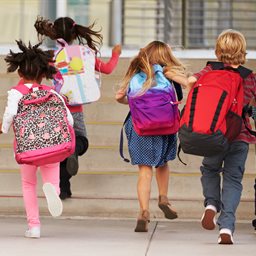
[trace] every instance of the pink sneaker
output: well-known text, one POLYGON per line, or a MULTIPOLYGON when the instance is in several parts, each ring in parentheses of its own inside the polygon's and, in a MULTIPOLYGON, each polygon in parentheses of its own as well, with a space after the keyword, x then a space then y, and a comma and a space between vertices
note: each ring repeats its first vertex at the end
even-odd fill
POLYGON ((216 220, 215 216, 217 212, 217 210, 215 206, 211 205, 207 205, 207 208, 206 206, 205 211, 201 219, 201 223, 203 228, 207 230, 214 230, 216 226, 216 220))

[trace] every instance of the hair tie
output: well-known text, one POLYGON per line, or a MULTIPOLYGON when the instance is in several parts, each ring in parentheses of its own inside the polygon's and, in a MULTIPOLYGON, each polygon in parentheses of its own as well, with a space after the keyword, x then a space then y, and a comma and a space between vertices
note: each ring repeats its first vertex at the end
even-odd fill
POLYGON ((73 28, 76 24, 76 23, 75 21, 72 26, 73 28))

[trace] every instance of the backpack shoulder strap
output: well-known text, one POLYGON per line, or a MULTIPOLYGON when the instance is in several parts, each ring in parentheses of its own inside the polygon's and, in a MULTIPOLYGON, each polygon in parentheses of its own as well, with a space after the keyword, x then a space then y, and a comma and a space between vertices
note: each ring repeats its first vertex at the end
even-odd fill
POLYGON ((21 79, 16 86, 15 86, 11 89, 14 89, 18 91, 23 95, 27 94, 29 92, 29 88, 25 85, 22 79, 21 79))
MULTIPOLYGON (((231 68, 231 70, 233 70, 239 73, 242 78, 244 79, 249 76, 252 72, 253 71, 249 69, 242 66, 239 66, 239 67, 235 69, 236 68, 231 68)), ((207 65, 211 65, 212 69, 215 70, 220 70, 225 69, 224 63, 220 62, 213 61, 209 61, 208 60, 207 65)))
POLYGON ((174 81, 172 81, 175 89, 176 91, 177 97, 179 102, 180 101, 183 99, 183 93, 182 88, 180 84, 174 81))
POLYGON ((224 64, 221 62, 212 61, 208 61, 206 65, 211 65, 212 69, 215 70, 219 70, 224 69, 224 64))
POLYGON ((240 74, 240 76, 244 79, 249 76, 252 72, 253 71, 249 69, 242 66, 239 66, 237 69, 240 74))
POLYGON ((123 159, 125 162, 130 162, 130 160, 124 157, 123 150, 123 130, 124 126, 131 115, 131 114, 130 110, 126 117, 122 127, 120 135, 119 150, 120 155, 123 159))
POLYGON ((178 101, 181 101, 183 98, 183 94, 182 89, 180 84, 174 81, 171 81, 167 79, 163 73, 163 69, 159 64, 155 64, 154 66, 155 74, 158 73, 160 73, 163 78, 167 80, 171 83, 172 83, 175 89, 177 95, 178 101))
POLYGON ((40 85, 36 83, 33 84, 31 88, 29 88, 24 84, 22 80, 20 80, 18 84, 14 87, 12 88, 18 91, 22 94, 24 95, 29 93, 31 90, 31 89, 39 87, 37 88, 45 90, 49 91, 52 89, 49 86, 45 85, 40 85))
POLYGON ((60 38, 59 38, 56 40, 57 42, 62 48, 68 46, 68 44, 64 39, 60 38))

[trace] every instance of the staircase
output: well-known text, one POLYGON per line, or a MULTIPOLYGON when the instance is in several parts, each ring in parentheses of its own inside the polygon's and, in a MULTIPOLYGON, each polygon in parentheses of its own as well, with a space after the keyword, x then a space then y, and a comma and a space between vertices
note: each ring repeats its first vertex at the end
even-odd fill
MULTIPOLYGON (((88 136, 90 144, 88 151, 79 161, 80 166, 78 175, 72 178, 72 199, 65 199, 63 216, 123 217, 136 217, 139 209, 136 190, 137 176, 137 167, 124 162, 119 155, 119 136, 123 121, 128 111, 128 107, 115 102, 114 97, 118 84, 126 72, 130 59, 122 57, 117 68, 112 75, 102 75, 102 97, 98 102, 84 106, 84 111, 88 136)), ((182 154, 181 156, 188 166, 183 165, 177 160, 169 163, 171 170, 169 192, 169 196, 173 205, 178 211, 180 218, 200 218, 203 210, 203 201, 199 169, 201 158, 182 154)), ((24 211, 19 170, 13 156, 12 142, 14 137, 11 130, 8 135, 1 135, 0 140, 0 214, 17 215, 24 215, 24 211)), ((251 220, 254 216, 254 191, 253 187, 255 175, 255 147, 251 144, 246 167, 246 172, 243 183, 244 189, 241 202, 238 211, 238 219, 251 220)), ((1 85, 0 100, 0 115, 2 116, 6 102, 7 90, 14 86, 18 79, 16 74, 6 74, 6 66, 2 55, 0 61, 0 81, 1 85)), ((157 184, 153 178, 150 207, 152 217, 162 218, 163 216, 157 205, 157 184)), ((197 71, 205 65, 205 59, 184 59, 183 62, 189 64, 192 71, 197 71)), ((40 200, 40 211, 42 215, 49 215, 46 206, 46 202, 43 197, 40 175, 39 175, 38 193, 40 200)), ((247 67, 251 68, 255 67, 256 60, 247 62, 247 67)), ((128 157, 127 147, 125 142, 125 153, 128 157)))

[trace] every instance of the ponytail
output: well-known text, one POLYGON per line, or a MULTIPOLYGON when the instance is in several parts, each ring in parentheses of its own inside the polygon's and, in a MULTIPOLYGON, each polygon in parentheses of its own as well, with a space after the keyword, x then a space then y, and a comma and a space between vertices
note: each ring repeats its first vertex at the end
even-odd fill
POLYGON ((48 37, 52 39, 52 40, 56 40, 60 38, 64 39, 70 45, 76 38, 81 46, 86 44, 97 53, 98 53, 101 46, 103 38, 101 34, 100 35, 101 30, 97 31, 93 30, 95 22, 88 27, 76 24, 74 20, 68 17, 64 17, 56 19, 54 23, 42 17, 38 16, 36 21, 34 25, 38 33, 38 37, 43 35, 48 37))

